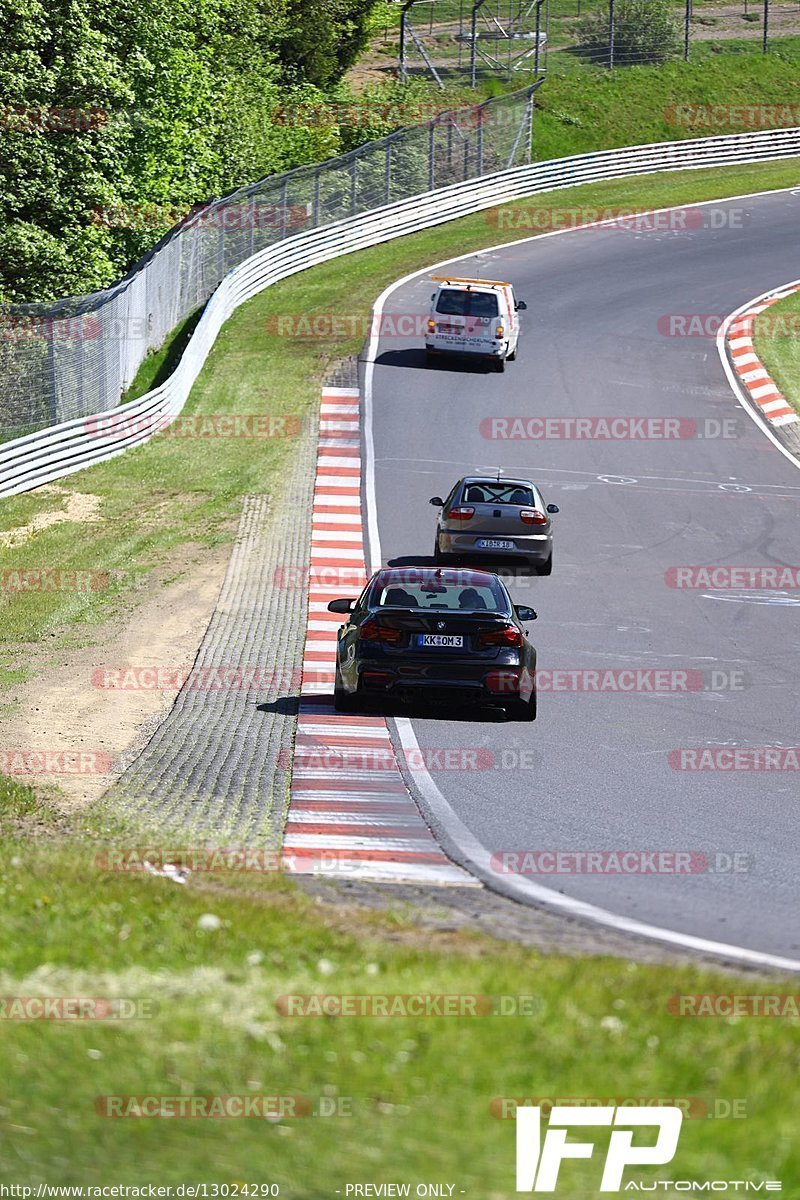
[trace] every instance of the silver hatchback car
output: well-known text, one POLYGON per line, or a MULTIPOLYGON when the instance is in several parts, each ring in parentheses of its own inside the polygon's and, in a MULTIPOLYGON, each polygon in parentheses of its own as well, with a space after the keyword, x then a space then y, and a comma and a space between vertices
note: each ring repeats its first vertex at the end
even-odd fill
POLYGON ((434 556, 436 562, 442 564, 459 559, 470 560, 508 557, 529 560, 541 575, 549 575, 552 570, 553 538, 551 515, 560 511, 555 504, 546 504, 538 488, 530 480, 470 476, 459 479, 445 500, 435 495, 429 503, 441 509, 437 522, 434 556))

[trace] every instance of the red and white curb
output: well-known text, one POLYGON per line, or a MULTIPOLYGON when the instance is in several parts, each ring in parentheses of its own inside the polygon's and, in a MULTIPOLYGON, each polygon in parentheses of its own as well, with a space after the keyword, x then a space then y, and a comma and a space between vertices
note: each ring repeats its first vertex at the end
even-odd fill
POLYGON ((367 579, 360 498, 361 472, 359 391, 351 388, 325 388, 322 397, 311 540, 307 631, 289 803, 283 846, 284 865, 288 871, 387 882, 471 886, 481 886, 478 881, 450 861, 438 845, 403 781, 385 718, 336 714, 332 704, 337 630, 343 617, 327 611, 327 603, 335 597, 359 595, 367 579))
POLYGON ((736 317, 728 327, 726 341, 732 364, 742 384, 762 415, 776 428, 797 423, 799 419, 795 410, 784 397, 755 351, 752 337, 755 318, 773 304, 800 289, 796 285, 792 286, 754 304, 736 317))

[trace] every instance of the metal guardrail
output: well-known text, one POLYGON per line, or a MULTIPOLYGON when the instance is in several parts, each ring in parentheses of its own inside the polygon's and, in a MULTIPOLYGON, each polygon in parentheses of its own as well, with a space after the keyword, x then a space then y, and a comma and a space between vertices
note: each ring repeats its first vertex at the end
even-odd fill
POLYGON ((164 383, 141 398, 94 417, 79 417, 0 446, 0 497, 13 496, 115 456, 145 442, 179 414, 223 324, 238 307, 274 283, 293 274, 345 254, 533 194, 602 180, 674 170, 745 164, 800 156, 800 127, 631 147, 525 165, 426 193, 288 238, 255 254, 226 275, 213 294, 173 374, 164 383))
MULTIPOLYGON (((533 94, 541 79, 528 87, 469 106, 439 111, 428 121, 404 127, 379 140, 368 142, 340 156, 259 180, 190 213, 117 282, 99 292, 47 302, 5 305, 0 308, 0 438, 14 438, 117 407, 148 353, 161 347, 172 330, 207 302, 222 279, 250 257, 301 232, 307 232, 430 192, 531 162, 533 94)), ((136 227, 147 211, 123 205, 95 213, 100 224, 136 227)), ((331 111, 294 105, 275 115, 278 122, 311 122, 337 119, 335 105, 331 111)))

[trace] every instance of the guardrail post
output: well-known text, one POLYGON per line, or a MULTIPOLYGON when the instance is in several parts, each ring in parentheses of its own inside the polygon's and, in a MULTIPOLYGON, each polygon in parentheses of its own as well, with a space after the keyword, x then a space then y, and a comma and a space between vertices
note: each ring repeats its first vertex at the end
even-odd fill
POLYGON ((435 185, 435 168, 434 164, 435 156, 435 122, 432 121, 429 126, 428 147, 428 156, 429 160, 428 167, 428 190, 433 192, 435 185))
POLYGON ((385 149, 385 168, 384 177, 385 181, 384 196, 384 203, 388 205, 390 203, 391 187, 392 144, 392 141, 387 141, 385 149))
POLYGON ((356 214, 357 197, 357 180, 358 158, 354 157, 352 161, 350 188, 350 215, 353 216, 356 214))
POLYGON ((314 179, 314 189, 313 208, 312 223, 315 228, 320 224, 320 191, 321 169, 317 166, 314 179))
POLYGON ((615 0, 609 0, 609 61, 608 63, 609 69, 614 69, 615 45, 615 0))

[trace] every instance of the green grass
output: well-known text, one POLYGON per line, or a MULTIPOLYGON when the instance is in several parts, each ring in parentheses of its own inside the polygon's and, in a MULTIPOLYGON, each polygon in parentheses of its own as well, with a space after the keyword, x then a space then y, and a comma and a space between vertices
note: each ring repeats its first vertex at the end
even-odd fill
POLYGON ((534 157, 544 159, 628 145, 738 132, 759 126, 733 120, 726 124, 689 126, 675 122, 675 106, 690 105, 760 107, 791 105, 800 88, 800 38, 782 38, 771 53, 763 56, 754 42, 719 42, 693 43, 691 62, 673 61, 657 67, 628 67, 613 71, 584 65, 572 55, 555 51, 549 55, 547 80, 537 93, 534 120, 534 157))
MULTIPOLYGON (((489 1112, 494 1097, 670 1097, 744 1101, 745 1120, 686 1120, 673 1172, 680 1178, 782 1178, 788 1195, 800 1177, 791 1095, 800 1065, 795 1022, 678 1019, 667 1010, 673 994, 766 990, 703 968, 644 967, 608 958, 552 958, 469 933, 437 933, 416 928, 401 912, 359 913, 320 908, 282 877, 205 876, 183 887, 156 878, 99 872, 94 854, 103 841, 99 818, 62 836, 30 837, 38 812, 30 790, 6 783, 0 791, 3 850, 0 994, 6 997, 37 995, 107 997, 144 1001, 144 1017, 118 1021, 0 1023, 0 1180, 26 1183, 277 1182, 292 1200, 316 1200, 355 1180, 453 1181, 469 1195, 499 1200, 513 1197, 514 1125, 489 1112), (531 997, 529 1015, 449 1018, 300 1018, 279 1014, 275 1000, 285 994, 368 993, 531 997), (301 1096, 339 1108, 341 1115, 266 1120, 108 1119, 95 1112, 97 1096, 255 1094, 301 1096), (219 928, 206 931, 198 922, 205 913, 218 917, 219 928)), ((565 1166, 568 1196, 594 1195, 597 1184, 595 1163, 565 1166)), ((644 1168, 632 1177, 656 1178, 644 1168)))
POLYGON ((137 371, 134 381, 124 394, 120 403, 133 401, 163 383, 173 372, 202 314, 203 307, 199 307, 179 324, 160 348, 150 353, 137 371))
MULTIPOLYGON (((0 1022, 0 1178, 13 1183, 276 1182, 292 1200, 320 1200, 348 1182, 386 1179, 451 1182, 481 1200, 510 1200, 513 1194, 514 1124, 490 1116, 494 1096, 694 1097, 745 1101, 747 1119, 686 1121, 675 1166, 679 1178, 782 1178, 788 1192, 800 1177, 791 1094, 800 1064, 797 1045, 785 1021, 679 1020, 666 1010, 674 992, 748 990, 747 985, 701 969, 647 968, 615 960, 547 957, 471 934, 416 929, 402 910, 380 914, 320 908, 280 877, 201 876, 185 887, 153 877, 111 875, 97 869, 95 852, 108 844, 143 844, 105 808, 72 823, 13 781, 0 780, 0 964, 0 995, 122 996, 159 1002, 154 1017, 118 1022, 0 1022), (290 992, 533 994, 534 1016, 449 1019, 289 1019, 276 1012, 276 997, 290 992), (352 1115, 281 1120, 107 1119, 93 1108, 101 1094, 298 1094, 333 1105, 342 1097, 352 1115), (215 931, 197 924, 205 913, 219 918, 215 931)), ((291 443, 164 439, 65 481, 66 488, 101 496, 103 522, 54 526, 14 552, 0 551, 0 567, 67 563, 118 572, 109 591, 79 598, 55 594, 6 597, 0 613, 0 636, 35 640, 100 620, 115 605, 135 606, 137 580, 187 542, 202 547, 229 536, 244 493, 279 488, 291 443)), ((358 320, 349 336, 287 341, 269 319, 296 313, 364 317, 384 284, 418 266, 518 236, 482 214, 328 263, 274 286, 239 310, 224 328, 191 396, 189 411, 312 415, 326 365, 362 345, 358 320)), ((800 163, 786 163, 611 182, 547 195, 547 205, 654 206, 796 184, 800 163)), ((595 1195, 597 1180, 591 1164, 569 1164, 569 1196, 595 1195)), ((39 512, 28 496, 7 505, 5 527, 39 512)))
MULTIPOLYGON (((108 573, 108 587, 80 593, 35 592, 0 595, 0 639, 9 643, 35 643, 55 634, 49 647, 55 651, 72 626, 91 628, 109 616, 134 607, 145 575, 158 567, 168 569, 181 548, 193 545, 200 556, 205 548, 231 539, 243 494, 279 490, 293 438, 189 438, 163 436, 134 451, 63 481, 65 489, 100 496, 100 522, 55 524, 13 550, 0 547, 0 571, 42 567, 108 573)), ((313 419, 320 382, 331 362, 361 349, 373 299, 391 280, 434 261, 526 235, 525 226, 499 230, 496 216, 486 212, 341 258, 280 282, 238 310, 223 329, 190 397, 187 414, 264 414, 313 419), (276 321, 294 314, 347 317, 347 335, 290 340, 280 332, 276 321)), ((798 162, 787 162, 615 181, 556 192, 531 200, 531 207, 653 207, 799 183, 798 162)), ((64 507, 63 497, 23 497, 4 502, 4 528, 25 524, 35 510, 64 507)), ((131 387, 138 395, 153 369, 148 361, 131 387)), ((161 352, 170 357, 172 341, 161 352)))
MULTIPOLYGON (((800 412, 800 312, 800 293, 795 293, 769 307, 767 311, 757 317, 754 323, 754 343, 756 351, 785 397, 800 412)), ((787 274, 793 274, 791 268, 787 268, 787 274)))

